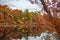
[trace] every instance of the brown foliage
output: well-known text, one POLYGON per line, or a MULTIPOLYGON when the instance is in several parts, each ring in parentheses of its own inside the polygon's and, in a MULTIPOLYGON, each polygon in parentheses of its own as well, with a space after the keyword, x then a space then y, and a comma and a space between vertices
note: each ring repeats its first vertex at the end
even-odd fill
MULTIPOLYGON (((21 12, 21 14, 19 10, 12 10, 12 11, 5 6, 0 6, 0 12, 1 10, 0 14, 0 25, 4 25, 2 24, 3 23, 6 22, 5 25, 8 23, 10 25, 5 27, 5 26, 0 26, 1 27, 3 28, 0 28, 0 36, 1 34, 0 38, 3 37, 4 38, 8 36, 8 37, 17 38, 18 38, 19 35, 22 35, 20 37, 24 36, 35 35, 41 34, 43 31, 47 30, 52 33, 53 32, 58 32, 60 35, 60 30, 59 32, 60 28, 60 24, 59 26, 60 22, 60 18, 57 18, 57 15, 54 19, 54 16, 53 19, 51 18, 53 20, 50 20, 50 18, 49 14, 43 15, 43 16, 40 14, 36 13, 36 14, 32 12, 31 13, 29 12, 25 12, 27 13, 21 12), (19 24, 15 27, 16 26, 10 26, 13 24, 19 24), (1 20, 2 22, 1 24, 1 20), (5 7, 6 7, 6 8, 5 9, 5 7), (29 15, 29 13, 30 13, 30 14, 29 15), (27 16, 28 15, 30 16, 27 16), (32 16, 31 17, 31 15, 32 15, 32 16), (22 20, 22 18, 23 18, 23 19, 22 20), (4 21, 5 22, 3 22, 3 21, 4 21)), ((55 14, 57 14, 57 11, 54 11, 55 14)))

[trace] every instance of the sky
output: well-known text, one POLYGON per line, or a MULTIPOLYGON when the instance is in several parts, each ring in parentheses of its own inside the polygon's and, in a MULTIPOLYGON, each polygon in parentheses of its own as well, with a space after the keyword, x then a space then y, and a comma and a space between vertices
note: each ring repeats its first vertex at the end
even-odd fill
POLYGON ((27 9, 30 11, 38 11, 42 9, 38 7, 40 6, 37 6, 37 4, 32 4, 27 0, 0 0, 0 4, 4 5, 8 5, 8 7, 12 9, 16 9, 23 10, 23 11, 27 9))

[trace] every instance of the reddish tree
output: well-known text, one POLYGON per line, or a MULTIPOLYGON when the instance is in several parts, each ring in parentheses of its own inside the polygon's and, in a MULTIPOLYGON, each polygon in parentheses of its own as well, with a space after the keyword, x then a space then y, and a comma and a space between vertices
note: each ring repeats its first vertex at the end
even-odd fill
MULTIPOLYGON (((60 30, 60 25, 58 24, 59 22, 57 22, 59 18, 58 18, 57 14, 60 13, 60 1, 59 0, 29 0, 32 4, 37 4, 39 6, 41 4, 43 5, 43 8, 42 8, 43 10, 41 10, 47 12, 49 18, 48 18, 55 25, 57 31, 58 30, 57 32, 60 32, 59 30, 60 30), (52 21, 53 18, 53 21, 52 21), (41 2, 41 3, 40 2, 41 2), (53 14, 53 15, 52 15, 53 14), (58 19, 57 18, 58 18, 58 19), (56 19, 57 19, 57 20, 56 19), (54 23, 53 22, 54 22, 54 23), (59 29, 58 28, 59 28, 59 29)), ((45 21, 48 22, 48 21, 45 21)), ((47 15, 46 16, 47 17, 47 15)), ((45 16, 44 17, 45 17, 45 16)), ((44 20, 43 21, 44 21, 44 20)), ((51 27, 50 28, 51 28, 51 27)), ((54 28, 55 29, 55 28, 54 28)), ((53 29, 52 29, 53 30, 53 29)))

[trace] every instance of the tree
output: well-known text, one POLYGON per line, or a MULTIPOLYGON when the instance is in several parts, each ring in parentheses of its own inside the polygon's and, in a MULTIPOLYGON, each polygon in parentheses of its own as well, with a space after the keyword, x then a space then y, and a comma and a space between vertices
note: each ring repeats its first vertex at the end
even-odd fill
MULTIPOLYGON (((60 18, 58 18, 57 14, 60 13, 60 1, 59 0, 29 0, 32 4, 37 4, 39 6, 41 3, 43 6, 41 13, 42 11, 46 11, 44 13, 47 12, 48 15, 46 17, 48 16, 49 18, 48 18, 51 23, 53 23, 53 25, 55 25, 55 28, 54 29, 56 29, 56 30, 60 30, 60 29, 57 28, 60 28, 59 26, 60 26, 60 25, 56 24, 60 22, 57 22, 60 18), (54 23, 53 22, 54 22, 54 23)), ((49 23, 48 21, 45 21, 48 22, 47 24, 49 23)), ((47 20, 47 18, 45 18, 47 20)), ((50 29, 51 27, 49 28, 50 29)), ((44 21, 44 20, 42 19, 44 21)), ((48 25, 47 25, 49 27, 48 25)), ((45 17, 45 16, 44 16, 45 17)), ((50 24, 49 24, 50 25, 50 24)), ((53 30, 53 29, 52 29, 53 30)), ((58 31, 57 32, 58 32, 58 31)))
POLYGON ((53 12, 56 12, 54 11, 60 12, 60 11, 59 7, 60 8, 59 4, 60 2, 57 0, 28 0, 33 4, 37 4, 38 6, 42 3, 43 6, 42 11, 46 11, 47 13, 48 14, 49 14, 50 18, 52 18, 52 14, 51 16, 52 12, 55 17, 57 14, 53 12), (40 4, 40 2, 41 2, 41 3, 40 4), (56 15, 55 16, 55 14, 56 14, 56 15))

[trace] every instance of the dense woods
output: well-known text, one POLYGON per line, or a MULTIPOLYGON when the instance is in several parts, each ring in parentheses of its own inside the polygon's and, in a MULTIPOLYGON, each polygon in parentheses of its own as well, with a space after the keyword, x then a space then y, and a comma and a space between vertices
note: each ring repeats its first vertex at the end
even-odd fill
MULTIPOLYGON (((17 9, 15 10, 8 9, 10 8, 6 5, 0 5, 0 39, 2 40, 9 40, 10 37, 15 38, 20 38, 24 36, 24 37, 28 36, 32 36, 35 35, 33 36, 39 35, 46 30, 48 30, 50 34, 51 33, 56 32, 56 36, 57 34, 60 38, 60 18, 57 16, 52 18, 52 20, 49 20, 50 18, 49 14, 45 14, 42 16, 40 12, 30 12, 27 10, 23 12, 23 11, 17 9), (5 38, 6 39, 4 39, 4 38, 5 38)), ((59 12, 55 10, 54 13, 58 14, 57 13, 59 12)))

